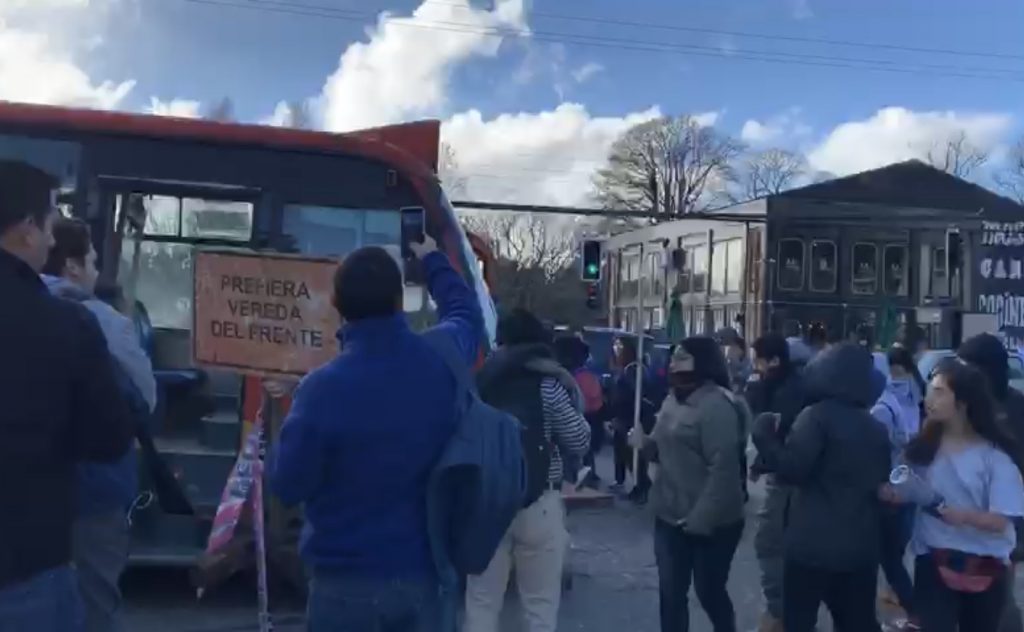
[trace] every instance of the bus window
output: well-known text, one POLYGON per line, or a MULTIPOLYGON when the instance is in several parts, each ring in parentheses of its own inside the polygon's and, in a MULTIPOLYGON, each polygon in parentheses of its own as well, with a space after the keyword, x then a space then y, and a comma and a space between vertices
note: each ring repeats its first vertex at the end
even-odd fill
MULTIPOLYGON (((289 238, 293 249, 306 256, 340 258, 363 246, 382 246, 400 263, 401 216, 399 210, 381 209, 368 210, 337 207, 297 205, 285 205, 282 226, 282 233, 289 238)), ((405 287, 404 310, 411 313, 424 312, 423 287, 405 287)), ((425 326, 431 321, 427 319, 421 322, 417 319, 416 326, 425 326)))
MULTIPOLYGON (((187 241, 193 239, 219 239, 244 243, 250 241, 253 221, 253 204, 249 202, 219 200, 161 195, 147 195, 141 198, 147 214, 140 247, 139 269, 135 297, 146 306, 153 328, 191 330, 193 282, 192 264, 194 246, 187 241)), ((134 239, 126 238, 122 241, 119 276, 123 283, 129 278, 136 244, 134 239)), ((120 217, 125 195, 117 195, 115 212, 120 217)))

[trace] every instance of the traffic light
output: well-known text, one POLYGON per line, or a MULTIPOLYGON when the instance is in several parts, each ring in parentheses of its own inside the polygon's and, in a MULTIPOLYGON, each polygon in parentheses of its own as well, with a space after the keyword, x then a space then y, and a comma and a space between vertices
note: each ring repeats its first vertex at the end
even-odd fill
POLYGON ((596 240, 583 240, 581 247, 581 277, 583 281, 593 283, 601 281, 601 242, 596 240))
POLYGON ((586 304, 589 309, 600 309, 600 285, 597 283, 588 283, 586 285, 586 289, 587 295, 586 304))

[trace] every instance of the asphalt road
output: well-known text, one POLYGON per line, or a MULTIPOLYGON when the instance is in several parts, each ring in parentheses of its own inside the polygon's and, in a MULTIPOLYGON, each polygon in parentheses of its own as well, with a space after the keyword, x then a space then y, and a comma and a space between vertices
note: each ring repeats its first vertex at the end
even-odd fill
MULTIPOLYGON (((568 516, 574 543, 570 563, 574 578, 572 589, 564 595, 559 630, 597 632, 652 632, 657 630, 657 579, 651 538, 652 520, 648 511, 621 500, 612 508, 576 511, 568 516)), ((252 577, 240 577, 197 601, 184 572, 141 570, 126 574, 124 585, 128 605, 127 626, 129 631, 164 632, 239 632, 256 630, 255 585, 252 577)), ((751 544, 753 520, 748 520, 748 528, 733 565, 731 587, 742 630, 753 630, 761 607, 758 583, 758 571, 751 544)), ((301 602, 287 591, 278 588, 271 591, 276 630, 301 630, 301 602)), ((507 609, 505 630, 512 632, 519 629, 516 605, 513 597, 507 609)), ((695 631, 711 630, 692 596, 695 631)), ((760 501, 760 490, 755 488, 749 510, 753 512, 760 501)))
MULTIPOLYGON (((574 545, 570 561, 575 579, 572 589, 563 598, 559 631, 614 632, 655 632, 658 628, 657 577, 652 548, 652 519, 646 510, 621 500, 612 508, 574 512, 568 517, 574 545)), ((124 580, 128 603, 127 628, 130 632, 244 632, 257 630, 254 579, 241 576, 198 602, 182 572, 147 571, 130 573, 124 580)), ((754 485, 751 490, 746 530, 732 567, 730 590, 737 611, 739 631, 754 632, 762 607, 758 568, 753 549, 754 516, 763 496, 761 485, 754 485)), ((276 631, 302 631, 302 605, 295 596, 279 589, 272 589, 272 605, 276 631)), ((696 632, 711 632, 711 627, 690 591, 692 628, 696 632)), ((513 597, 505 611, 504 632, 522 631, 513 597)), ((825 632, 832 629, 827 616, 823 613, 819 630, 825 632)), ((1018 603, 1024 603, 1024 595, 1018 594, 1018 603)))

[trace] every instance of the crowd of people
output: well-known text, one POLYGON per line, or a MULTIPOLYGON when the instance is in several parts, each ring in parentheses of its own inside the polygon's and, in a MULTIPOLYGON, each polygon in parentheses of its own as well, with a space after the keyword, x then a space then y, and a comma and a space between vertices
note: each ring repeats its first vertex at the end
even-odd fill
MULTIPOLYGON (((420 263, 439 317, 437 326, 416 334, 404 318, 402 270, 388 252, 378 247, 360 248, 343 259, 334 277, 334 305, 342 321, 340 355, 296 384, 267 382, 271 395, 293 397, 288 416, 267 460, 270 489, 286 504, 303 506, 305 522, 301 553, 309 569, 307 624, 310 631, 451 632, 460 615, 464 632, 497 632, 510 577, 514 577, 529 632, 556 631, 568 542, 563 487, 599 483, 596 456, 608 438, 614 455, 613 488, 623 488, 632 472, 631 500, 651 508, 663 632, 689 630, 688 594, 691 583, 716 632, 736 631, 736 614, 726 584, 744 530, 749 482, 764 479, 766 492, 753 535, 765 605, 762 631, 813 631, 824 603, 839 632, 880 631, 876 599, 880 570, 906 615, 900 626, 930 632, 1019 632, 1022 618, 1013 598, 1014 564, 1024 556, 1016 531, 1024 519, 1024 396, 1008 386, 1007 352, 997 337, 985 334, 968 340, 929 376, 918 375, 913 349, 899 345, 881 352, 859 342, 827 343, 820 329, 803 336, 764 335, 748 346, 735 329, 683 339, 671 348, 664 380, 650 374, 631 336, 615 341, 618 372, 606 389, 587 365, 587 345, 574 335, 556 336, 536 316, 520 308, 501 315, 495 351, 481 358, 484 322, 474 293, 429 236, 409 248, 420 263)), ((0 344, 14 361, 0 365, 0 396, 5 402, 0 440, 0 607, 0 631, 101 632, 122 630, 118 581, 128 556, 128 513, 137 493, 134 439, 143 436, 157 397, 151 365, 127 315, 97 297, 96 257, 87 223, 59 217, 52 202, 53 178, 24 163, 0 162, 0 286, 11 309, 0 310, 0 344)))

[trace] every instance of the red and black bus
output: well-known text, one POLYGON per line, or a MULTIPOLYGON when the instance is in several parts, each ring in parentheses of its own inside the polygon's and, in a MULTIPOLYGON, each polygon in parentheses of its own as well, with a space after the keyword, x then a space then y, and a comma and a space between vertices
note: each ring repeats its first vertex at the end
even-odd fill
MULTIPOLYGON (((256 414, 260 390, 255 379, 194 366, 191 359, 192 257, 197 247, 216 246, 338 257, 366 244, 398 248, 401 207, 424 207, 428 230, 476 290, 488 327, 488 345, 493 338, 496 316, 476 254, 445 196, 436 175, 439 123, 431 122, 394 126, 344 135, 197 120, 0 103, 0 158, 25 160, 48 171, 61 179, 63 209, 91 224, 103 280, 120 283, 137 302, 137 320, 162 389, 157 417, 157 445, 200 514, 197 518, 166 516, 155 502, 134 512, 134 563, 191 565, 203 548, 208 527, 245 430, 256 414), (137 211, 141 201, 145 218, 142 232, 126 239, 126 209, 137 211)), ((422 287, 407 287, 406 308, 411 322, 422 328, 434 320, 433 306, 422 287)))

